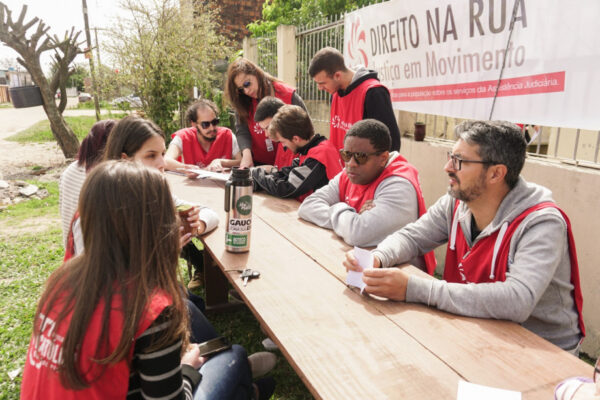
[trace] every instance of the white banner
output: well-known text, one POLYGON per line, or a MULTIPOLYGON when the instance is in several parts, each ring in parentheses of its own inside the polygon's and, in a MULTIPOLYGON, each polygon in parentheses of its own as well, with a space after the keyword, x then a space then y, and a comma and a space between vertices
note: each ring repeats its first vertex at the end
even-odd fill
POLYGON ((394 108, 407 111, 477 119, 499 119, 541 125, 600 130, 600 47, 600 0, 560 0, 394 0, 364 8, 345 15, 344 54, 348 66, 363 65, 378 72, 380 81, 390 89, 394 108), (514 27, 511 33, 511 19, 514 11, 514 27))

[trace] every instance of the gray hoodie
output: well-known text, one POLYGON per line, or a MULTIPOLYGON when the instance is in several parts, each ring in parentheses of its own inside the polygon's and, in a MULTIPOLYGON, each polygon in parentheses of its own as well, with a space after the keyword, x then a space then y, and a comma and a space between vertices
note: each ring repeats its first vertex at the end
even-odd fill
MULTIPOLYGON (((529 214, 520 224, 511 239, 506 277, 504 282, 472 284, 449 283, 442 280, 431 280, 415 277, 410 278, 407 286, 406 301, 422 303, 453 313, 473 317, 503 319, 514 321, 567 351, 576 348, 581 337, 578 325, 578 316, 574 302, 566 223, 559 211, 553 208, 546 208, 529 214)), ((393 266, 411 259, 451 240, 452 224, 455 199, 448 194, 441 198, 416 222, 387 237, 373 252, 381 261, 383 267, 393 266)), ((500 229, 504 222, 510 222, 528 208, 545 201, 553 201, 549 190, 520 178, 517 184, 504 198, 492 222, 482 230, 475 242, 471 242, 471 212, 462 201, 456 216, 470 248, 479 240, 500 229)))

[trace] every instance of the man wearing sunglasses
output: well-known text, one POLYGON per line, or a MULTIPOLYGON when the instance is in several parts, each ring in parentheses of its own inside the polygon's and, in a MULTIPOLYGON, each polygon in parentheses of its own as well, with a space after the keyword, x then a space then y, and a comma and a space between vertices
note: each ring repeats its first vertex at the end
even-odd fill
POLYGON ((192 127, 182 129, 172 134, 172 140, 165 155, 166 169, 173 170, 183 170, 190 176, 195 177, 193 170, 197 168, 205 168, 212 171, 220 171, 224 169, 240 165, 241 155, 235 136, 230 129, 218 126, 219 122, 217 106, 209 100, 201 99, 192 104, 187 111, 186 116, 192 127), (190 169, 190 165, 195 166, 190 169))
MULTIPOLYGON (((344 141, 344 148, 339 152, 346 168, 325 186, 307 198, 298 211, 299 217, 322 227, 334 230, 348 244, 358 246, 375 246, 388 235, 409 223, 416 221, 419 216, 425 212, 425 205, 419 183, 417 170, 403 157, 397 152, 389 152, 390 136, 388 128, 382 122, 371 119, 357 122, 349 130, 344 141)), ((432 272, 435 267, 435 259, 432 253, 423 258, 417 257, 412 261, 421 266, 426 266, 432 272)))
POLYGON ((326 47, 316 53, 310 63, 308 72, 316 83, 319 90, 323 90, 332 95, 330 115, 330 135, 329 139, 338 150, 344 146, 344 138, 348 129, 356 122, 365 119, 375 119, 380 121, 388 127, 391 137, 391 147, 387 150, 400 151, 400 133, 393 110, 389 90, 382 85, 377 77, 377 72, 361 67, 356 70, 352 70, 346 67, 343 55, 336 48, 326 47))
MULTIPOLYGON (((363 279, 368 293, 396 300, 421 303, 456 314, 482 318, 504 319, 514 321, 565 350, 577 354, 580 341, 585 334, 581 311, 582 301, 576 252, 568 218, 555 204, 548 189, 525 181, 520 175, 525 159, 527 144, 519 127, 511 123, 498 121, 467 121, 456 127, 457 141, 449 154, 443 170, 448 174, 448 193, 437 201, 420 219, 386 238, 374 251, 374 269, 364 271, 363 279), (417 255, 430 251, 447 242, 446 257, 442 280, 421 278, 404 268, 386 268, 407 262, 417 255)), ((360 270, 352 254, 347 253, 344 265, 348 270, 360 270)))
POLYGON ((303 201, 305 197, 322 186, 339 173, 342 169, 337 151, 325 137, 314 133, 314 129, 309 116, 301 107, 293 105, 284 105, 279 109, 270 122, 267 133, 275 140, 279 142, 293 152, 296 158, 292 161, 292 165, 268 173, 264 168, 256 167, 251 170, 254 184, 254 190, 263 190, 274 196, 285 198, 295 198, 299 201, 303 201))

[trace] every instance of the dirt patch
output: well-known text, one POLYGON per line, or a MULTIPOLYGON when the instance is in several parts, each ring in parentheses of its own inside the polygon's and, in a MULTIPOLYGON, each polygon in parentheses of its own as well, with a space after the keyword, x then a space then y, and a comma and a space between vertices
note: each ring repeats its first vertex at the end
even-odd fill
POLYGON ((15 225, 7 226, 7 224, 2 224, 0 227, 0 240, 23 235, 29 235, 44 232, 53 227, 62 227, 60 217, 36 217, 34 218, 30 218, 20 221, 15 225))

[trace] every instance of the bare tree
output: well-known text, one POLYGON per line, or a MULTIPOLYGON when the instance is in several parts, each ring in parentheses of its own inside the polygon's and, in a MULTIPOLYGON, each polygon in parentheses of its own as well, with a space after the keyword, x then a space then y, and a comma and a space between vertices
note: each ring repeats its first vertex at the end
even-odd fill
POLYGON ((70 33, 65 33, 65 38, 61 40, 56 36, 52 37, 47 34, 49 28, 37 17, 26 23, 24 23, 28 5, 23 5, 19 18, 13 22, 12 13, 4 3, 0 2, 0 41, 17 52, 19 56, 16 60, 28 71, 36 85, 40 88, 44 109, 50 123, 52 132, 66 158, 73 158, 77 153, 79 146, 79 141, 62 116, 67 101, 66 90, 66 83, 71 71, 69 67, 77 54, 83 53, 77 40, 80 32, 75 33, 73 27, 70 33), (43 52, 55 50, 54 59, 57 67, 54 74, 50 79, 46 79, 41 66, 40 57, 43 52), (61 100, 58 107, 53 97, 59 87, 61 91, 61 100), (37 29, 27 38, 27 31, 37 24, 37 29))

